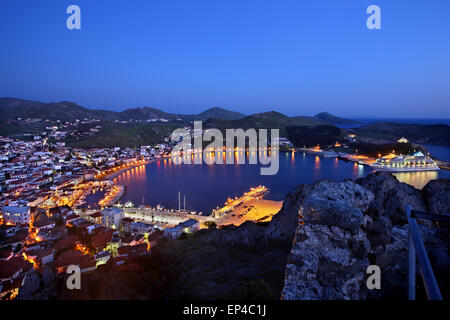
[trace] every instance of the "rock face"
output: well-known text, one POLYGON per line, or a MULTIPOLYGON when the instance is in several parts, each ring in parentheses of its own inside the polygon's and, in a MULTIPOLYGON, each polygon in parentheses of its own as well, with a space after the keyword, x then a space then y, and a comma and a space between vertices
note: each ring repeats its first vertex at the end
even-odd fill
POLYGON ((403 210, 408 203, 414 210, 426 211, 426 206, 419 190, 405 183, 401 183, 392 175, 386 172, 377 172, 365 178, 359 178, 356 182, 365 188, 373 192, 375 196, 375 200, 371 205, 371 210, 370 215, 388 215, 394 224, 406 224, 406 219, 403 210))
POLYGON ((56 296, 56 276, 53 271, 49 268, 44 268, 41 275, 33 269, 26 277, 23 286, 19 290, 18 300, 43 300, 54 299, 56 296))
MULTIPOLYGON (((415 210, 447 213, 449 203, 450 189, 448 180, 432 181, 421 191, 399 181, 389 173, 375 173, 356 181, 335 182, 324 180, 309 186, 303 185, 287 198, 278 220, 272 220, 275 224, 281 220, 285 223, 275 226, 269 226, 265 236, 289 234, 288 223, 294 218, 298 219, 293 245, 286 268, 285 283, 282 292, 282 299, 374 299, 392 297, 406 298, 407 225, 403 209, 408 203, 415 210), (368 265, 377 264, 381 270, 381 290, 368 290, 366 284, 368 265)), ((448 233, 446 228, 438 228, 429 222, 418 225, 431 259, 436 262, 436 274, 441 285, 447 287, 448 271, 450 267, 448 253, 448 233)))
POLYGON ((299 217, 298 213, 299 205, 306 195, 311 191, 312 187, 311 185, 301 185, 292 193, 288 194, 285 200, 281 209, 272 219, 269 225, 265 231, 265 236, 266 242, 275 239, 281 241, 288 240, 292 241, 294 236, 299 217))
POLYGON ((429 212, 440 214, 445 214, 450 212, 450 180, 444 179, 440 179, 436 180, 432 180, 422 189, 422 193, 425 199, 426 204, 429 212))
POLYGON ((300 215, 306 224, 316 224, 332 226, 337 226, 342 229, 350 231, 353 234, 358 231, 362 222, 363 216, 362 212, 355 208, 346 205, 339 201, 331 201, 312 197, 308 197, 303 203, 300 209, 300 215))
POLYGON ((298 207, 299 225, 296 232, 293 246, 286 270, 286 279, 282 294, 283 299, 362 299, 360 285, 369 262, 367 255, 370 249, 370 242, 361 228, 363 221, 363 211, 367 210, 374 197, 373 193, 351 181, 335 182, 325 180, 318 182, 308 189, 302 188, 308 192, 303 194, 299 199, 298 207))
POLYGON ((285 285, 282 293, 283 299, 361 299, 365 297, 361 293, 361 285, 369 261, 366 256, 370 246, 365 234, 361 231, 354 237, 347 231, 343 231, 340 227, 314 224, 312 225, 305 225, 298 229, 293 247, 287 263, 285 285))
POLYGON ((308 198, 310 202, 309 212, 304 212, 306 219, 331 219, 317 212, 317 208, 328 205, 332 208, 332 204, 351 210, 355 209, 352 214, 348 214, 348 220, 346 222, 350 228, 356 228, 351 226, 359 223, 360 218, 360 214, 359 210, 366 210, 373 199, 373 194, 352 181, 338 182, 324 180, 312 185, 300 185, 293 193, 288 195, 280 212, 275 215, 265 232, 266 239, 275 239, 279 240, 292 239, 294 235, 300 212, 299 210, 305 199, 308 198))

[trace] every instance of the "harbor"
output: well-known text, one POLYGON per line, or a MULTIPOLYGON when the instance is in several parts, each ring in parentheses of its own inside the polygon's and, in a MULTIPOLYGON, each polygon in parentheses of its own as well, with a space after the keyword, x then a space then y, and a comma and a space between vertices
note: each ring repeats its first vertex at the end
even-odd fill
POLYGON ((362 165, 368 166, 378 171, 401 172, 432 171, 443 169, 449 170, 450 166, 449 162, 432 159, 429 155, 425 155, 420 151, 414 153, 409 155, 397 154, 393 152, 384 156, 379 155, 379 158, 374 158, 364 155, 353 154, 333 151, 335 150, 323 150, 318 146, 311 148, 297 148, 296 151, 302 152, 324 158, 337 158, 341 160, 353 162, 362 165))
POLYGON ((98 204, 102 207, 112 206, 113 205, 120 200, 120 199, 123 195, 125 190, 125 186, 121 185, 113 185, 105 195, 103 199, 100 200, 98 204))
MULTIPOLYGON (((258 186, 245 193, 241 197, 227 200, 222 208, 218 208, 209 215, 203 215, 202 212, 191 211, 183 209, 168 209, 161 206, 153 207, 143 205, 136 207, 130 203, 113 206, 123 211, 124 217, 132 219, 138 222, 143 222, 160 229, 172 228, 181 223, 190 219, 197 220, 200 224, 200 228, 208 228, 209 224, 213 222, 217 226, 234 225, 238 226, 246 221, 263 222, 271 221, 272 216, 276 214, 282 207, 282 201, 267 200, 263 199, 264 194, 268 192, 267 188, 263 186, 258 186)), ((116 194, 108 196, 108 200, 102 203, 102 207, 112 206, 111 203, 120 193, 120 188, 116 186, 112 188, 116 194)), ((83 216, 88 216, 99 211, 95 209, 76 209, 77 213, 83 216)))

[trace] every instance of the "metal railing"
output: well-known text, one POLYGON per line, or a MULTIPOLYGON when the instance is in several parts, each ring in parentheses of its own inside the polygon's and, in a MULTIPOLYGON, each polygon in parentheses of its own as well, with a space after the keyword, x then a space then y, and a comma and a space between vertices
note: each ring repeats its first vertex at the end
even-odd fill
POLYGON ((419 264, 421 276, 424 284, 427 296, 429 300, 442 300, 442 296, 438 285, 422 239, 417 225, 416 218, 433 220, 443 222, 450 223, 450 215, 435 214, 413 210, 408 204, 405 208, 408 224, 408 293, 408 300, 416 300, 416 257, 419 264))

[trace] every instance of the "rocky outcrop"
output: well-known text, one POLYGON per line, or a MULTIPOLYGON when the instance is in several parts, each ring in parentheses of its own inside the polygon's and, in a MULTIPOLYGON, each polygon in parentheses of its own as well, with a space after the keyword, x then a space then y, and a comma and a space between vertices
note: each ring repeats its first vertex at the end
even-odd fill
POLYGON ((394 176, 386 172, 377 172, 365 178, 361 178, 355 181, 365 188, 373 192, 375 196, 375 200, 371 205, 369 214, 372 216, 377 216, 381 215, 388 216, 393 223, 402 225, 406 223, 404 211, 405 206, 408 204, 415 210, 426 211, 426 205, 421 195, 420 191, 408 184, 399 182, 394 176))
POLYGON ((265 231, 265 238, 266 242, 274 239, 283 241, 285 240, 292 241, 293 237, 294 237, 297 224, 299 218, 298 213, 299 205, 306 195, 311 191, 312 187, 311 185, 301 185, 295 189, 293 193, 289 193, 284 201, 281 209, 272 219, 265 231))
POLYGON ((284 299, 361 299, 365 297, 361 293, 361 285, 369 261, 366 256, 371 246, 365 235, 361 230, 354 237, 347 231, 343 231, 340 227, 315 224, 302 226, 298 229, 286 269, 286 277, 282 295, 284 299))
MULTIPOLYGON (((310 220, 317 219, 333 219, 324 215, 320 215, 314 214, 320 206, 332 205, 331 202, 344 208, 351 210, 354 208, 357 210, 366 210, 373 199, 373 194, 351 181, 341 182, 336 182, 324 180, 312 185, 301 185, 292 193, 287 196, 282 208, 273 218, 265 232, 265 236, 266 240, 274 239, 278 240, 293 239, 299 218, 299 209, 306 198, 310 198, 310 204, 309 211, 305 213, 305 218, 310 220)), ((347 222, 349 228, 352 220, 354 225, 359 223, 359 214, 356 210, 353 216, 348 215, 349 220, 347 222)))
POLYGON ((390 197, 391 191, 394 188, 400 183, 395 176, 385 172, 375 172, 368 177, 364 178, 357 179, 356 182, 366 189, 371 191, 375 196, 375 202, 379 203, 383 207, 384 207, 389 197, 390 197))
POLYGON ((286 270, 286 279, 282 294, 283 298, 288 299, 361 299, 360 283, 369 264, 367 257, 370 247, 370 242, 361 228, 363 221, 363 211, 367 210, 374 197, 373 193, 351 181, 337 182, 324 180, 316 183, 309 189, 302 188, 308 191, 300 196, 297 203, 298 207, 299 225, 296 232, 293 246, 286 270))
POLYGON ((439 179, 437 180, 432 180, 422 189, 422 193, 427 207, 429 212, 440 214, 445 214, 450 212, 450 180, 446 179, 439 179))
POLYGON ((33 270, 27 274, 24 280, 24 283, 22 287, 20 287, 19 291, 18 300, 44 300, 53 299, 57 296, 56 285, 56 276, 51 268, 45 268, 40 272, 33 270))
MULTIPOLYGON (((292 248, 286 268, 285 283, 282 292, 282 299, 354 299, 398 297, 406 298, 406 288, 407 229, 404 208, 408 203, 415 210, 425 211, 429 210, 436 213, 446 213, 450 188, 447 180, 432 181, 421 191, 399 181, 389 173, 375 173, 354 182, 350 181, 340 182, 320 181, 310 186, 302 186, 293 194, 288 197, 289 201, 283 207, 284 213, 279 218, 286 222, 294 217, 298 219, 292 248), (368 290, 366 284, 366 268, 374 263, 381 268, 381 290, 368 290), (289 217, 288 209, 292 210, 289 217)), ((438 273, 448 278, 444 271, 448 269, 448 233, 446 228, 438 228, 428 221, 419 227, 431 260, 440 260, 436 267, 438 273)), ((282 230, 277 234, 288 234, 287 222, 283 228, 272 226, 270 235, 276 234, 273 230, 282 230)))
POLYGON ((407 205, 411 205, 412 209, 422 211, 426 211, 426 207, 421 195, 420 191, 409 185, 405 183, 399 183, 395 188, 391 190, 391 194, 387 201, 385 209, 385 214, 389 216, 393 224, 397 224, 402 225, 407 223, 405 214, 404 209, 407 205))

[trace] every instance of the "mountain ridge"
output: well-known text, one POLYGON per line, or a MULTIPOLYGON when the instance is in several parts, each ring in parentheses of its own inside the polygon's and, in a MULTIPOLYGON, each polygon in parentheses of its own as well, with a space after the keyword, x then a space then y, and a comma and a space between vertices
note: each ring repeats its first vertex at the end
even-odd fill
POLYGON ((41 118, 53 120, 68 120, 90 118, 98 118, 101 120, 113 120, 123 121, 136 120, 141 121, 161 119, 174 120, 180 120, 190 122, 196 120, 220 119, 225 120, 247 120, 251 119, 271 122, 278 120, 290 125, 306 125, 310 126, 328 124, 335 124, 335 122, 330 122, 318 117, 325 114, 333 121, 340 121, 344 123, 354 123, 352 120, 344 119, 325 112, 320 113, 314 117, 306 116, 288 116, 276 111, 271 111, 252 114, 248 115, 216 106, 207 109, 197 114, 179 114, 171 113, 152 107, 148 106, 132 108, 128 108, 122 111, 115 111, 100 109, 93 109, 84 107, 76 103, 70 101, 50 102, 43 102, 12 97, 4 97, 0 99, 0 111, 3 115, 3 119, 15 120, 18 118, 26 119, 31 118, 41 118))
POLYGON ((128 108, 122 111, 115 111, 100 109, 93 109, 84 107, 70 101, 50 102, 49 103, 32 100, 21 99, 12 97, 4 97, 0 99, 0 112, 2 112, 4 119, 31 118, 45 118, 53 120, 72 120, 75 118, 93 118, 98 117, 102 120, 144 120, 161 119, 176 120, 178 119, 186 121, 201 120, 217 117, 225 119, 239 119, 245 117, 244 114, 218 107, 209 108, 198 114, 175 114, 166 112, 159 109, 147 106, 132 108, 128 108))
POLYGON ((324 121, 330 124, 337 125, 338 125, 359 124, 360 122, 335 116, 336 115, 331 114, 328 112, 322 112, 315 115, 314 118, 321 121, 324 121))

